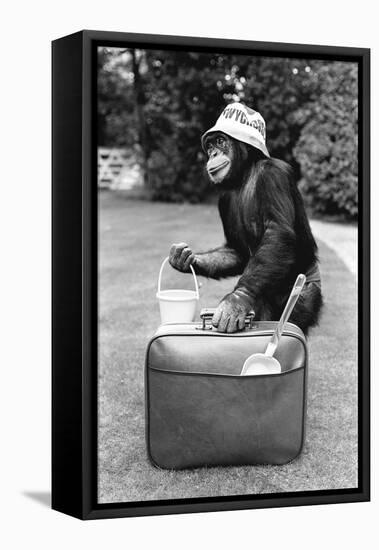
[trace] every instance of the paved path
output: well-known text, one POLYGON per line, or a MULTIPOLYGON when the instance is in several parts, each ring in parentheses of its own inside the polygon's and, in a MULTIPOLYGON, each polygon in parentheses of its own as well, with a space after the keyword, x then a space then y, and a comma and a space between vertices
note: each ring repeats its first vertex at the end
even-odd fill
POLYGON ((358 230, 356 226, 333 223, 316 220, 311 220, 311 226, 314 236, 322 241, 335 252, 357 279, 358 265, 358 230))

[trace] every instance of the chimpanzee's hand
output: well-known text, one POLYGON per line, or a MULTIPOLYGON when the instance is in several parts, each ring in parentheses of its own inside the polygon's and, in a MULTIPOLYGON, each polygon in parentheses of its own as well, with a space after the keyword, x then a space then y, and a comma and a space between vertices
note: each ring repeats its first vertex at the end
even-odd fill
POLYGON ((245 326, 245 321, 247 314, 252 310, 252 299, 244 293, 237 290, 225 296, 220 303, 213 316, 212 321, 213 326, 216 327, 219 332, 224 332, 231 333, 239 330, 243 330, 245 326))
POLYGON ((181 243, 177 244, 172 244, 169 255, 169 262, 171 266, 180 271, 186 273, 190 272, 190 265, 195 263, 195 255, 186 243, 181 243))

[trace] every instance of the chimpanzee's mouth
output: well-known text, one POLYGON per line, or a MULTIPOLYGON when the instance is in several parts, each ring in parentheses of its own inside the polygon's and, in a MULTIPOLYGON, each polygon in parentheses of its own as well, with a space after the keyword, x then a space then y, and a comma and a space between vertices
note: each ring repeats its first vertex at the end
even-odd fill
POLYGON ((208 172, 211 174, 215 174, 213 173, 217 172, 228 165, 229 164, 229 160, 223 160, 222 162, 214 165, 208 166, 208 172))

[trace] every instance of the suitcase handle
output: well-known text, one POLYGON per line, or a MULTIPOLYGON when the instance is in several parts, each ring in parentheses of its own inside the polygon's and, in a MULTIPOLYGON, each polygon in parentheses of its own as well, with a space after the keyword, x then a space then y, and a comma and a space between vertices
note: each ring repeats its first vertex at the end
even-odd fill
MULTIPOLYGON (((211 326, 207 326, 207 321, 211 321, 212 318, 216 310, 216 308, 203 308, 200 312, 200 317, 202 320, 202 325, 201 329, 204 330, 209 330, 213 327, 211 326)), ((253 321, 255 316, 255 312, 256 311, 252 310, 247 314, 245 321, 245 326, 247 325, 249 329, 253 329, 253 321)))

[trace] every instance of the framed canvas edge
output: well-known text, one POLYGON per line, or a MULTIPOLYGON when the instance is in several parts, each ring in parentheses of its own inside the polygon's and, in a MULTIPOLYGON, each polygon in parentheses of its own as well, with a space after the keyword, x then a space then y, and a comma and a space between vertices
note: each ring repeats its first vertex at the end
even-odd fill
POLYGON ((82 127, 82 33, 77 33, 64 40, 52 43, 52 389, 52 404, 51 417, 52 437, 51 462, 52 508, 77 517, 83 517, 82 496, 83 492, 82 465, 82 371, 85 367, 82 362, 82 231, 83 224, 82 209, 82 183, 81 179, 82 161, 81 141, 82 127), (66 220, 67 211, 70 219, 66 220))
MULTIPOLYGON (((82 341, 79 372, 70 372, 70 385, 80 386, 80 404, 76 403, 78 414, 77 423, 80 427, 81 445, 80 454, 75 446, 75 455, 80 468, 80 489, 72 496, 73 504, 57 505, 53 490, 53 508, 81 519, 91 519, 247 509, 366 501, 370 500, 370 310, 370 264, 369 253, 370 231, 370 164, 370 50, 366 48, 323 46, 217 39, 93 31, 82 31, 70 37, 80 37, 82 62, 81 133, 82 156, 80 166, 76 166, 75 173, 80 174, 82 227, 80 234, 73 234, 67 238, 79 239, 82 246, 82 259, 80 272, 81 292, 81 323, 82 341), (157 501, 99 504, 97 498, 97 318, 97 284, 94 277, 97 262, 97 215, 97 188, 94 184, 96 173, 96 141, 94 135, 96 108, 94 93, 96 78, 94 50, 103 42, 112 45, 118 42, 160 47, 211 48, 253 50, 262 55, 266 52, 278 55, 301 55, 305 57, 355 60, 359 63, 361 101, 360 105, 359 152, 360 179, 359 226, 359 349, 360 364, 358 388, 359 396, 359 488, 309 492, 196 499, 182 499, 174 501, 157 501)), ((56 283, 63 286, 69 292, 69 286, 61 274, 55 273, 56 283)), ((57 393, 56 377, 63 376, 62 367, 55 370, 53 365, 53 384, 57 393)), ((63 44, 70 36, 53 42, 63 44)), ((60 429, 64 423, 64 417, 60 423, 60 429)), ((53 463, 53 472, 58 475, 53 463)), ((53 318, 57 314, 53 307, 53 318)))

